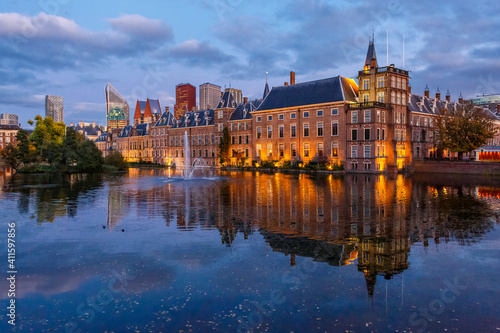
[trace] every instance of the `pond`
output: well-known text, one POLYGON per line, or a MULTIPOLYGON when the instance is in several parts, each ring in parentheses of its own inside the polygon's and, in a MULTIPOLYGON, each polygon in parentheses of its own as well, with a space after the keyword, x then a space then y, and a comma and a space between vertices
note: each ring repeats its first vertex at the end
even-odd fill
POLYGON ((131 169, 128 173, 63 177, 10 175, 2 174, 0 200, 3 276, 9 277, 7 246, 9 224, 15 223, 15 327, 8 323, 9 288, 12 281, 2 278, 0 284, 3 309, 0 314, 0 332, 217 332, 259 331, 276 332, 424 332, 429 331, 500 332, 500 226, 500 179, 443 175, 386 176, 378 175, 315 175, 250 172, 222 172, 216 176, 183 181, 172 171, 131 169))

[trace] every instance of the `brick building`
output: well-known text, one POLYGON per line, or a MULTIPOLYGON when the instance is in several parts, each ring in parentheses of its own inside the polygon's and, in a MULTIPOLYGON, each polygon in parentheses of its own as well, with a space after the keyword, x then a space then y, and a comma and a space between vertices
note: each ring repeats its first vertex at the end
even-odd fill
POLYGON ((174 107, 174 115, 176 119, 180 119, 184 114, 186 112, 192 111, 196 106, 196 88, 187 82, 186 84, 180 84, 176 86, 176 103, 174 107))

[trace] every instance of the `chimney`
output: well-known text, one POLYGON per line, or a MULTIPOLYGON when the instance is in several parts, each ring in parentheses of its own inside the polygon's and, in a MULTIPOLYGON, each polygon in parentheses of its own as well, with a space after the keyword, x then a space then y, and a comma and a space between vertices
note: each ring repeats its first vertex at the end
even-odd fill
POLYGON ((92 122, 92 127, 95 128, 95 121, 92 122))
POLYGON ((167 105, 165 108, 165 112, 169 112, 169 108, 167 105))
POLYGON ((429 89, 427 84, 426 83, 426 87, 424 91, 424 96, 428 98, 430 97, 429 94, 429 89))
POLYGON ((436 93, 436 99, 440 100, 440 95, 441 97, 440 91, 438 86, 436 93))
POLYGON ((196 111, 196 106, 192 107, 192 111, 191 109, 192 112, 196 111))
POLYGON ((371 61, 371 68, 375 68, 376 66, 376 61, 377 63, 376 58, 372 58, 371 61))
POLYGON ((248 97, 244 97, 243 100, 243 104, 247 104, 248 102, 248 97))
POLYGON ((408 90, 407 88, 408 94, 411 94, 411 87, 412 86, 408 85, 408 90))
POLYGON ((287 86, 288 86, 288 82, 284 82, 284 85, 287 86))
POLYGON ((449 90, 447 90, 446 96, 446 100, 447 102, 451 102, 451 96, 449 90))
POLYGON ((294 85, 295 83, 295 73, 296 72, 292 71, 290 73, 290 85, 294 85))
POLYGON ((458 103, 462 104, 463 102, 463 98, 462 93, 460 93, 458 101, 458 103))

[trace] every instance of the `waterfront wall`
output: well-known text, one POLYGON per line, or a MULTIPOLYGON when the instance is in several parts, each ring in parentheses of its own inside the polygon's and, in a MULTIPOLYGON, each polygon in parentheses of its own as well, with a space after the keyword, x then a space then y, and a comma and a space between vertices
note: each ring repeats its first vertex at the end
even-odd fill
POLYGON ((463 174, 486 175, 500 175, 500 162, 459 161, 449 161, 445 160, 441 161, 429 160, 424 161, 414 161, 414 173, 431 173, 454 174, 463 174))

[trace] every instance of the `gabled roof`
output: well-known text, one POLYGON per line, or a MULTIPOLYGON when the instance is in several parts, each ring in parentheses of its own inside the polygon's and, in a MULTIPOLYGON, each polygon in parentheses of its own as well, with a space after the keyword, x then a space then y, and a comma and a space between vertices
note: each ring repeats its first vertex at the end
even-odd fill
POLYGON ((236 108, 237 104, 231 92, 229 91, 225 91, 216 109, 223 108, 236 108))
POLYGON ((150 124, 148 123, 141 123, 143 124, 138 124, 136 125, 137 135, 140 136, 148 135, 149 133, 149 128, 150 124))
POLYGON ((174 120, 174 115, 169 111, 168 111, 164 113, 163 114, 155 124, 154 126, 156 127, 167 126, 172 126, 174 125, 173 118, 174 120))
POLYGON ((93 142, 106 142, 108 137, 108 133, 106 132, 103 133, 99 135, 99 137, 93 142))
POLYGON ((104 129, 99 125, 95 125, 95 127, 91 126, 92 125, 84 126, 80 126, 79 124, 72 127, 75 131, 80 131, 85 135, 89 136, 93 136, 100 135, 100 133, 104 132, 104 129))
POLYGON ((132 131, 133 127, 132 125, 128 125, 124 127, 120 133, 119 132, 118 138, 131 137, 132 135, 132 131))
POLYGON ((342 101, 357 102, 358 86, 353 80, 340 76, 336 77, 284 86, 274 87, 262 102, 257 111, 303 106, 317 104, 342 101))
POLYGON ((152 115, 153 114, 161 114, 161 108, 158 99, 148 99, 150 106, 152 115))
POLYGON ((213 108, 208 110, 196 111, 191 112, 187 112, 178 120, 174 122, 174 126, 171 128, 181 128, 201 126, 214 125, 214 112, 213 108))
POLYGON ((266 80, 266 83, 262 99, 265 99, 266 97, 269 93, 270 92, 268 83, 266 80))
POLYGON ((262 101, 258 100, 253 100, 255 101, 250 101, 246 104, 240 103, 236 109, 232 112, 229 120, 231 121, 236 120, 240 120, 251 119, 252 117, 251 112, 255 110, 260 103, 262 101))

